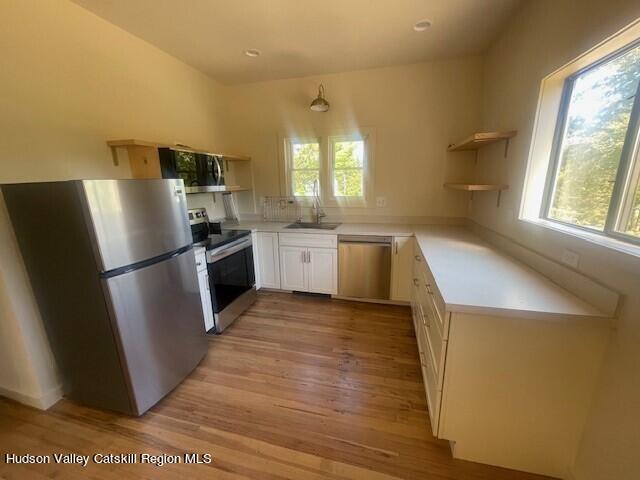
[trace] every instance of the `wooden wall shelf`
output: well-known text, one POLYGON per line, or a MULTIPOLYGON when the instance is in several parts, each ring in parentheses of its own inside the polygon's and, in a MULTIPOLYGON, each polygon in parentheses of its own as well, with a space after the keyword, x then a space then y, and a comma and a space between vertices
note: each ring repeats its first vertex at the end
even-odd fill
POLYGON ((512 130, 510 131, 486 132, 475 133, 460 142, 448 146, 447 151, 452 152, 477 150, 486 145, 505 140, 508 140, 517 134, 517 130, 512 130))
POLYGON ((165 148, 178 149, 182 151, 188 151, 198 153, 202 153, 221 156, 228 161, 247 161, 251 160, 251 157, 242 155, 216 152, 210 152, 209 150, 194 148, 185 145, 173 144, 169 144, 158 142, 154 142, 135 139, 124 139, 122 140, 111 140, 107 141, 107 145, 112 148, 119 147, 130 147, 135 146, 144 147, 165 148))
POLYGON ((449 189, 463 191, 467 191, 471 192, 471 200, 475 191, 498 191, 496 206, 499 207, 501 199, 501 194, 503 190, 506 190, 510 187, 506 184, 481 184, 459 183, 445 183, 444 187, 449 189))

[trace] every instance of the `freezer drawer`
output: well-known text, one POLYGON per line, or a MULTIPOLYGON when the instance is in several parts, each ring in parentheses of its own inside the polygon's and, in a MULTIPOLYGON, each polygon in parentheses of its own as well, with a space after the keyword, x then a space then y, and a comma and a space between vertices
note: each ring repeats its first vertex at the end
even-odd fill
POLYGON ((391 237, 344 236, 340 236, 338 247, 339 261, 338 284, 338 292, 339 296, 372 299, 390 299, 391 247, 391 237))
POLYGON ((128 377, 135 414, 141 415, 175 387, 194 369, 206 353, 208 344, 205 335, 204 322, 193 249, 184 253, 140 269, 102 280, 109 304, 110 312, 117 343, 119 344, 121 359, 128 377))

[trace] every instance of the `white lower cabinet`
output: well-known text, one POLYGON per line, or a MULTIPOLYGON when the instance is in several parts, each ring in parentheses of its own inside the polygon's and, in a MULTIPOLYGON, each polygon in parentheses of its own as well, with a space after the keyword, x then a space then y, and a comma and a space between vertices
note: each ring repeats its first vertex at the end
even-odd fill
POLYGON ((337 294, 337 270, 338 258, 336 249, 322 248, 308 248, 307 263, 308 291, 312 292, 330 294, 337 294))
POLYGON ((214 327, 214 316, 211 299, 208 273, 205 256, 204 252, 196 254, 196 265, 198 280, 200 295, 204 318, 204 323, 205 331, 208 331, 214 327))
POLYGON ((280 263, 281 289, 316 293, 337 294, 337 249, 325 248, 286 246, 280 246, 280 263))
POLYGON ((391 300, 409 302, 411 299, 411 293, 413 273, 414 242, 413 237, 394 237, 393 242, 393 246, 391 284, 391 300))
POLYGON ((200 291, 205 324, 205 330, 208 331, 214 327, 214 318, 211 301, 210 294, 208 274, 206 270, 198 272, 198 279, 200 291))
POLYGON ((290 246, 282 246, 280 249, 280 262, 281 288, 285 290, 308 291, 308 284, 306 268, 306 260, 307 248, 290 246))
POLYGON ((588 407, 588 399, 597 379, 598 367, 606 349, 609 327, 599 319, 573 319, 560 316, 552 321, 533 317, 515 317, 499 313, 473 313, 447 310, 423 252, 416 247, 411 298, 414 323, 433 436, 451 441, 453 457, 462 459, 566 479, 588 407))
POLYGON ((264 288, 281 289, 280 266, 279 253, 278 234, 271 232, 257 232, 253 234, 254 252, 254 262, 256 277, 256 289, 264 288))

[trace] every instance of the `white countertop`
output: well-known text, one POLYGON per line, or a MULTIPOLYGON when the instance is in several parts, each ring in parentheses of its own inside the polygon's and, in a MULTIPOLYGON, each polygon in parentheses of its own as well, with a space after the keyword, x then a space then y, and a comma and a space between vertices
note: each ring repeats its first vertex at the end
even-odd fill
POLYGON ((285 223, 271 222, 241 222, 237 225, 229 225, 224 227, 266 232, 291 233, 302 233, 352 235, 358 234, 365 235, 404 236, 412 236, 419 226, 413 225, 364 223, 342 223, 335 230, 313 229, 289 229, 285 227, 292 222, 285 223))
POLYGON ((597 309, 536 271, 485 242, 466 228, 446 226, 424 226, 416 229, 415 235, 448 310, 453 312, 484 313, 533 318, 593 317, 604 318, 608 317, 597 309))
POLYGON ((334 230, 302 229, 285 229, 287 223, 261 222, 242 222, 232 227, 256 231, 284 233, 345 234, 408 236, 414 235, 432 273, 448 311, 484 314, 511 315, 520 317, 558 319, 569 317, 608 318, 605 314, 526 265, 502 252, 462 226, 379 224, 343 224, 334 230))

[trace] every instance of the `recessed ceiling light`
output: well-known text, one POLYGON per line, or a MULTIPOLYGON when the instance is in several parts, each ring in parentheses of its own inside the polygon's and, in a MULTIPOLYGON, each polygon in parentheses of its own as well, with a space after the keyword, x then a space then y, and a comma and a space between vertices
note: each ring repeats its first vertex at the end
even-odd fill
POLYGON ((260 56, 261 52, 257 49, 250 48, 245 50, 245 55, 251 57, 256 57, 260 56))
POLYGON ((431 27, 432 23, 430 20, 424 19, 414 24, 413 29, 417 32, 421 32, 425 31, 430 27, 431 27))

